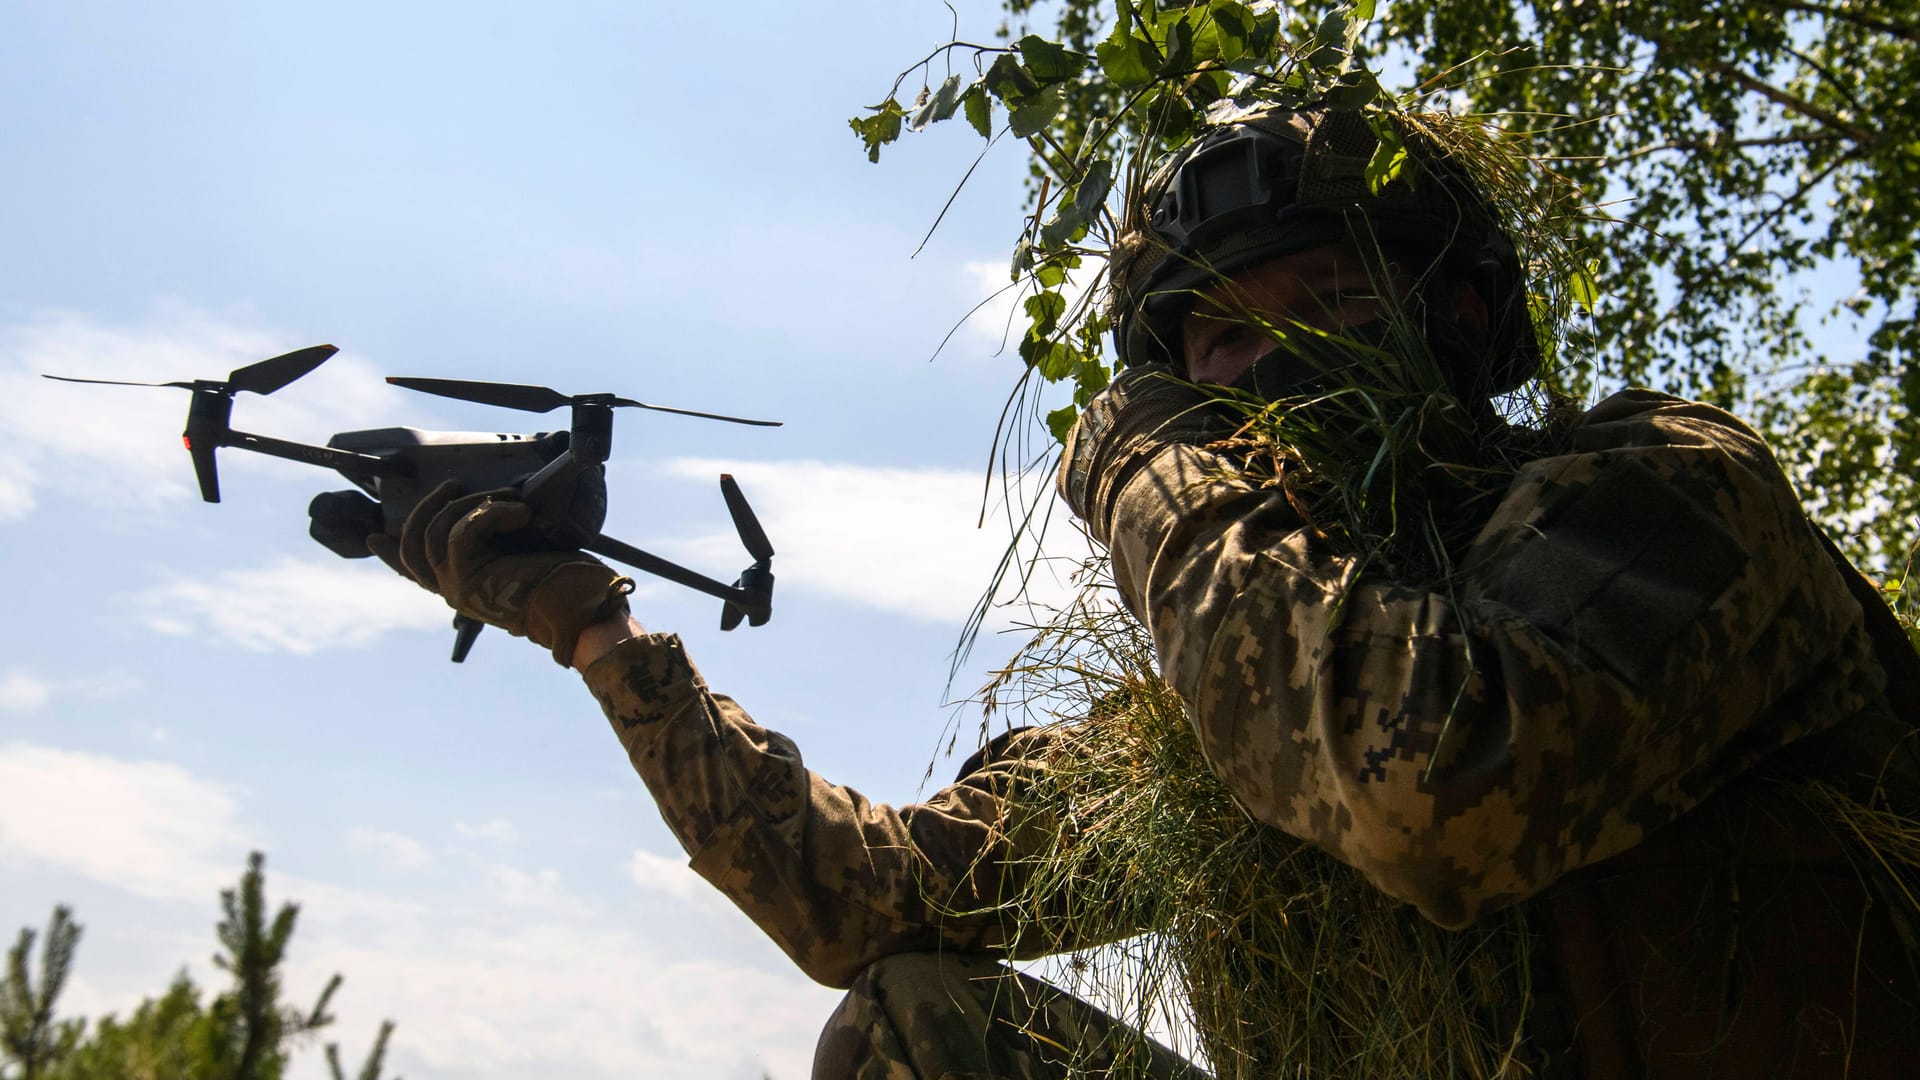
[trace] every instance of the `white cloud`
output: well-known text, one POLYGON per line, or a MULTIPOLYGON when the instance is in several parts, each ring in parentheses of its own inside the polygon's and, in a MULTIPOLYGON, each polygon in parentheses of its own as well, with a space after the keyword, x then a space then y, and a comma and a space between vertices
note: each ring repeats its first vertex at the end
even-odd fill
POLYGON ((717 896, 712 886, 691 869, 684 858, 664 857, 642 849, 636 849, 631 857, 628 868, 630 878, 640 889, 659 892, 684 903, 701 903, 717 896))
MULTIPOLYGON (((836 995, 809 985, 796 973, 764 971, 727 962, 671 960, 644 934, 605 919, 478 921, 465 912, 397 925, 357 927, 351 935, 316 935, 303 943, 295 985, 316 985, 334 970, 347 974, 346 987, 336 999, 337 1034, 349 1049, 368 1039, 382 1015, 399 1021, 389 1064, 406 1075, 468 1078, 563 1076, 593 1080, 643 1076, 658 1080, 756 1080, 766 1070, 785 1080, 808 1076, 813 1043, 836 995)), ((301 1073, 316 1078, 324 1074, 310 1054, 301 1073)))
POLYGON ((496 818, 480 823, 456 822, 452 828, 459 837, 502 843, 509 843, 518 839, 519 831, 508 821, 496 818))
POLYGON ((406 871, 421 869, 434 863, 432 854, 420 843, 400 833, 364 827, 350 828, 347 836, 350 848, 373 857, 392 869, 406 871))
POLYGON ((93 673, 82 679, 50 680, 21 669, 11 669, 0 673, 0 712, 29 712, 39 709, 55 696, 100 699, 127 695, 141 689, 139 680, 123 673, 103 672, 93 673))
MULTIPOLYGON (((49 486, 100 506, 144 509, 197 500, 191 465, 179 442, 189 397, 179 389, 75 385, 43 379, 42 374, 146 382, 225 377, 233 369, 307 344, 267 330, 235 326, 198 312, 167 309, 138 324, 108 325, 69 312, 48 312, 0 331, 0 434, 10 448, 10 459, 0 463, 0 521, 24 517, 36 507, 38 488, 49 486)), ((419 398, 387 385, 367 359, 343 354, 269 398, 240 393, 232 422, 241 430, 320 444, 339 430, 419 423, 419 398)), ((325 478, 317 469, 229 449, 220 454, 222 476, 257 473, 325 478)))
POLYGON ((452 614, 441 601, 372 560, 350 562, 336 559, 304 560, 284 556, 262 567, 225 571, 205 579, 179 578, 140 592, 133 598, 145 624, 158 632, 176 635, 208 633, 251 651, 280 651, 304 655, 325 649, 363 647, 389 631, 446 628, 452 614))
POLYGON ((0 744, 0 861, 27 861, 74 873, 149 898, 203 902, 220 887, 231 882, 253 840, 240 825, 235 801, 229 794, 174 765, 156 761, 128 761, 19 743, 0 744))
MULTIPOLYGON (((974 261, 962 264, 960 274, 966 295, 979 306, 971 312, 964 325, 965 336, 977 345, 998 353, 1003 348, 1010 352, 1016 349, 1027 327, 1027 318, 1021 306, 1033 292, 1031 287, 1010 282, 1007 263, 974 261)), ((1091 276, 1084 270, 1069 276, 1064 291, 1070 313, 1086 298, 1091 276)))
POLYGON ((30 475, 19 456, 0 460, 0 523, 21 519, 29 515, 38 506, 32 490, 30 475))
POLYGON ((33 711, 44 705, 53 692, 53 685, 21 671, 15 670, 0 675, 0 711, 23 712, 33 711))
MULTIPOLYGON (((957 624, 973 608, 1008 542, 1010 533, 1004 513, 989 512, 984 526, 977 526, 983 481, 978 472, 936 468, 886 468, 814 461, 733 463, 680 459, 664 466, 672 476, 706 481, 722 469, 736 473, 776 551, 774 568, 780 588, 816 589, 853 602, 918 619, 957 624)), ((1085 552, 1084 539, 1062 520, 1048 532, 1049 551, 1076 565, 1085 552)), ((701 558, 722 562, 739 557, 739 542, 731 533, 703 536, 691 543, 701 558)), ((1034 598, 1056 604, 1071 593, 1065 580, 1045 568, 1035 578, 1034 598)))
POLYGON ((483 863, 480 867, 489 888, 488 894, 494 902, 507 908, 563 919, 578 918, 586 913, 588 906, 565 887, 557 871, 545 868, 528 872, 505 864, 483 863))

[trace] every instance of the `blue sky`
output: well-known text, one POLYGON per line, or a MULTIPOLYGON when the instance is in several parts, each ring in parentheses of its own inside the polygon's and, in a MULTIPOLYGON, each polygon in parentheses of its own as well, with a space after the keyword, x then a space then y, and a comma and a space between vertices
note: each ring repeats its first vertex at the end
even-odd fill
MULTIPOLYGON (((797 740, 815 769, 886 801, 912 799, 946 725, 949 652, 1005 536, 973 528, 994 423, 1016 371, 990 310, 928 362, 948 328, 1000 284, 1017 222, 1021 161, 1004 149, 988 160, 925 253, 908 258, 981 141, 960 125, 905 142, 872 167, 844 121, 950 30, 941 3, 888 0, 820 5, 47 3, 0 3, 0 231, 10 256, 0 267, 0 538, 9 590, 0 672, 0 928, 42 924, 54 902, 71 902, 87 929, 65 1003, 70 1014, 126 1009, 184 965, 207 981, 216 896, 255 847, 268 852, 270 895, 304 904, 287 985, 297 1000, 344 972, 335 1037, 357 1058, 383 1016, 398 1020, 392 1067, 410 1077, 800 1077, 834 993, 811 986, 743 919, 693 877, 586 692, 538 650, 490 632, 464 668, 447 664, 446 610, 374 564, 340 561, 305 537, 307 499, 344 483, 324 471, 225 452, 223 504, 199 502, 179 439, 185 394, 48 383, 40 372, 138 380, 217 376, 252 360, 324 340, 343 349, 326 367, 269 399, 241 397, 237 427, 317 443, 336 431, 404 424, 442 430, 533 430, 546 419, 407 394, 380 383, 385 374, 501 379, 787 421, 772 431, 629 413, 617 424, 609 532, 727 578, 744 563, 714 486, 720 470, 737 474, 779 550, 774 621, 722 636, 716 602, 657 583, 635 597, 644 622, 683 633, 712 683, 797 740)), ((990 37, 994 5, 958 3, 963 36, 990 37)), ((1003 636, 976 650, 982 663, 1011 651, 1003 636)), ((296 1075, 324 1072, 316 1049, 296 1075)))

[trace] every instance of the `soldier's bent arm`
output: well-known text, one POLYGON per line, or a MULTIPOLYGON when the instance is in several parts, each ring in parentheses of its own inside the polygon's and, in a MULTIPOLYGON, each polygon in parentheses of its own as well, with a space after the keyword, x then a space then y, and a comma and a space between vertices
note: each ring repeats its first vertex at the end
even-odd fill
POLYGON ((1252 814, 1328 850, 1437 923, 1454 928, 1543 888, 1564 873, 1631 847, 1773 751, 1866 706, 1883 685, 1853 603, 1771 454, 1751 431, 1720 410, 1642 391, 1627 391, 1591 410, 1564 453, 1526 463, 1445 583, 1405 583, 1327 549, 1277 491, 1256 488, 1207 450, 1120 423, 1074 437, 1132 441, 1081 456, 1102 462, 1087 516, 1094 534, 1108 541, 1121 595, 1151 627, 1166 676, 1187 702, 1212 767, 1252 814))
POLYGON ((673 634, 642 635, 619 643, 582 672, 670 827, 692 858, 691 866, 743 909, 811 978, 842 989, 868 964, 887 955, 918 951, 990 951, 1022 956, 1053 950, 1060 943, 1030 937, 1014 943, 1000 901, 1017 887, 1022 847, 1049 833, 1040 823, 1023 819, 1019 795, 1039 764, 1041 736, 1019 733, 996 741, 993 755, 977 755, 958 781, 921 804, 892 808, 807 771, 792 740, 758 725, 731 699, 710 692, 673 634))

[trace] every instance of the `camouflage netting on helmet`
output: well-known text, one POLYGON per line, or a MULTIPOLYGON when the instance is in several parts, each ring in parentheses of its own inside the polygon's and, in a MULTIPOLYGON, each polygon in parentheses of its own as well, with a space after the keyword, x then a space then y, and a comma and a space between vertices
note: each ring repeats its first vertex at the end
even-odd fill
POLYGON ((1348 334, 1267 317, 1250 306, 1238 316, 1275 340, 1275 351, 1222 394, 1244 419, 1230 456, 1260 482, 1283 486, 1313 528, 1337 549, 1379 559, 1375 566, 1408 580, 1439 581, 1519 462, 1551 449, 1577 411, 1560 387, 1565 341, 1578 340, 1572 282, 1581 262, 1564 237, 1573 194, 1517 151, 1514 138, 1480 120, 1419 111, 1261 109, 1224 114, 1215 131, 1165 162, 1129 194, 1107 267, 1117 335, 1139 352, 1164 354, 1177 340, 1178 316, 1199 290, 1277 253, 1338 241, 1361 249, 1373 274, 1391 264, 1415 276, 1413 289, 1375 278, 1385 308, 1379 322, 1348 334), (1201 178, 1185 196, 1169 195, 1190 154, 1234 160, 1244 152, 1255 198, 1240 210, 1191 214, 1180 203, 1234 203, 1230 167, 1201 178), (1508 313, 1474 335, 1460 320, 1435 316, 1436 298, 1474 274, 1490 306, 1508 313), (1384 130, 1400 140, 1409 160, 1376 192, 1366 172, 1384 130), (1259 191, 1283 192, 1263 203, 1259 191))
POLYGON ((1151 167, 1137 162, 1107 254, 1107 309, 1123 362, 1178 361, 1178 316, 1208 284, 1275 257, 1331 243, 1348 243, 1412 271, 1422 290, 1436 293, 1456 280, 1469 280, 1488 304, 1490 344, 1478 379, 1461 380, 1504 394, 1538 375, 1559 384, 1559 345, 1578 335, 1575 315, 1591 285, 1587 264, 1570 239, 1583 201, 1560 177, 1525 155, 1525 139, 1481 118, 1410 109, 1347 109, 1315 104, 1288 108, 1257 101, 1214 110, 1208 131, 1151 167))

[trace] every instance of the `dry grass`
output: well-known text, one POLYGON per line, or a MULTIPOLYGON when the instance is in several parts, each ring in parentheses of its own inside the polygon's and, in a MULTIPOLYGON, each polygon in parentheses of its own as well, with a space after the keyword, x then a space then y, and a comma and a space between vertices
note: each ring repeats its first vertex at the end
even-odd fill
POLYGON ((1138 1028, 1172 1025, 1179 1051, 1210 1062, 1219 1078, 1521 1076, 1512 1057, 1528 1008, 1530 940, 1519 914, 1502 912, 1463 934, 1441 931, 1325 854, 1248 817, 1209 770, 1179 701, 1155 673, 1145 633, 1124 613, 1089 599, 1042 632, 989 693, 996 705, 1031 704, 1088 721, 1067 726, 1034 798, 1058 828, 1027 869, 1025 891, 1008 902, 1018 920, 1076 945, 1130 939, 1123 950, 1094 951, 1062 972, 1073 989, 1138 1028))

